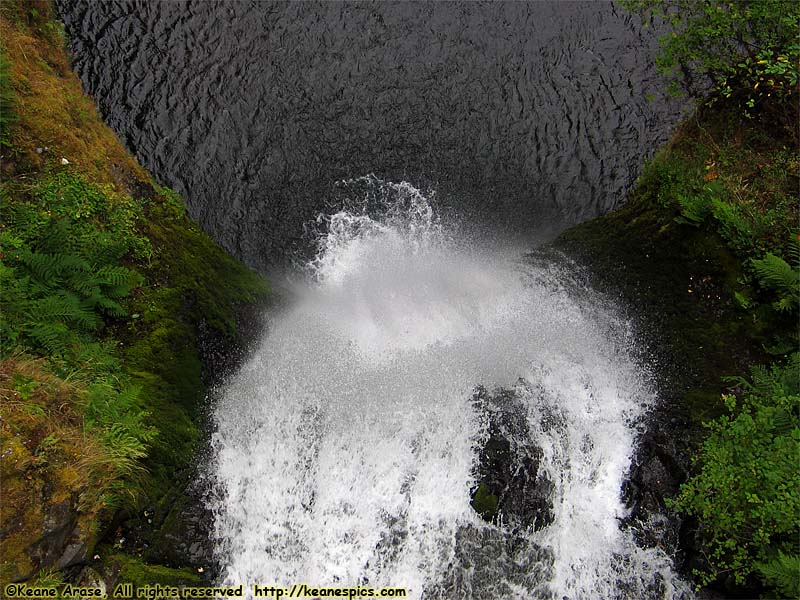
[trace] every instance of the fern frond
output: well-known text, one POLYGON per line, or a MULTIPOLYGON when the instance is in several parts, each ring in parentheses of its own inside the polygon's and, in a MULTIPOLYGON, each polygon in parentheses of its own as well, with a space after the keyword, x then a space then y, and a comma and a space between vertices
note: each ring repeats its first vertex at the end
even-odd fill
POLYGON ((778 294, 780 299, 773 305, 779 310, 796 310, 800 301, 800 270, 794 269, 783 259, 769 252, 763 259, 752 259, 751 264, 762 286, 778 294))
POLYGON ((100 293, 99 281, 92 277, 87 277, 85 273, 81 272, 71 273, 66 282, 66 287, 85 297, 100 293))
POLYGON ((785 555, 779 551, 778 557, 766 563, 756 563, 755 567, 766 583, 774 587, 783 594, 790 598, 795 598, 800 597, 800 556, 796 555, 785 555))
POLYGON ((38 238, 37 253, 48 254, 55 254, 63 252, 68 245, 70 235, 68 223, 62 220, 51 220, 43 229, 42 234, 38 238))
POLYGON ((62 323, 42 323, 32 327, 27 335, 39 346, 45 349, 52 354, 64 354, 70 345, 71 331, 62 323))
POLYGON ((95 276, 101 284, 111 287, 123 287, 121 286, 133 287, 141 282, 141 276, 134 271, 125 267, 118 266, 116 267, 103 267, 97 270, 95 276))
POLYGON ((110 298, 124 298, 130 295, 133 287, 126 285, 111 287, 107 287, 105 290, 105 295, 110 298))
POLYGON ((77 256, 69 254, 57 254, 33 252, 26 252, 21 255, 21 260, 29 269, 35 277, 44 284, 49 286, 53 286, 57 285, 57 278, 68 272, 88 272, 91 266, 83 259, 77 256))
POLYGON ((127 248, 125 244, 120 242, 107 233, 98 234, 94 247, 90 248, 91 256, 85 256, 91 262, 96 265, 111 265, 118 264, 126 254, 127 248))
POLYGON ((681 215, 674 220, 680 223, 690 225, 697 227, 705 221, 706 217, 710 214, 711 208, 708 199, 702 195, 687 196, 680 193, 676 198, 681 209, 681 215))
POLYGON ((84 330, 91 330, 97 328, 101 323, 99 316, 90 309, 81 304, 80 300, 72 294, 65 293, 58 295, 51 295, 29 302, 26 313, 29 322, 33 324, 43 324, 57 322, 73 322, 84 330))
POLYGON ((77 300, 74 296, 51 295, 29 302, 27 313, 30 322, 65 321, 74 320, 75 314, 81 309, 77 300))
POLYGON ((800 237, 793 237, 790 241, 787 253, 789 257, 789 259, 793 262, 795 269, 800 270, 800 237))
POLYGON ((41 283, 45 285, 54 285, 54 280, 57 270, 53 260, 52 255, 30 252, 26 252, 21 254, 20 258, 22 263, 26 265, 35 278, 41 283))
POLYGON ((125 308, 115 301, 102 295, 96 295, 84 300, 85 306, 88 308, 95 310, 100 310, 104 313, 114 317, 122 317, 127 315, 127 311, 125 308))
POLYGON ((70 254, 53 254, 53 259, 59 275, 70 272, 88 272, 92 269, 87 261, 79 256, 70 254))

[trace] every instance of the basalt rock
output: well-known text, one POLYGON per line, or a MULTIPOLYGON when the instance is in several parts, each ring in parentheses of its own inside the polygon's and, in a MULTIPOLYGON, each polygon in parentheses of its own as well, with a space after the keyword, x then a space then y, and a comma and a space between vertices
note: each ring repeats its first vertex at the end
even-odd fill
POLYGON ((687 436, 681 433, 688 431, 689 425, 674 403, 666 402, 650 415, 646 430, 640 438, 631 466, 629 477, 623 484, 622 497, 631 513, 623 520, 622 526, 632 528, 637 542, 644 547, 660 547, 675 556, 678 564, 686 561, 694 545, 694 520, 672 510, 666 500, 677 496, 680 486, 688 478, 690 463, 687 436))
POLYGON ((3 526, 0 530, 0 540, 3 548, 1 573, 4 581, 25 581, 41 569, 50 567, 65 568, 83 561, 94 540, 94 532, 90 525, 95 515, 81 510, 79 499, 84 488, 68 479, 69 473, 50 466, 35 468, 35 459, 22 445, 10 446, 2 468, 3 490, 3 526))
POLYGON ((514 530, 532 528, 539 529, 554 521, 551 500, 552 483, 538 472, 542 451, 532 442, 527 421, 527 411, 514 391, 502 389, 492 393, 479 386, 474 393, 473 403, 488 421, 488 437, 480 453, 475 475, 477 484, 472 493, 472 506, 484 520, 496 523, 514 530))

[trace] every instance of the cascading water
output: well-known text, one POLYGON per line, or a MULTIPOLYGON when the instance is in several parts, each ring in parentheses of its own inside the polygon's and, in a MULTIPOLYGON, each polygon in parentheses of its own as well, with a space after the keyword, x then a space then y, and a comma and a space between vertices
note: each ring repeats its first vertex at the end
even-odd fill
POLYGON ((365 178, 380 199, 378 209, 341 211, 329 218, 317 258, 308 265, 313 275, 290 306, 274 317, 258 352, 224 389, 215 411, 216 432, 213 437, 217 553, 226 583, 239 584, 405 587, 413 598, 689 598, 691 592, 670 570, 671 561, 660 549, 641 549, 618 521, 627 514, 619 493, 629 467, 639 421, 655 399, 642 368, 632 357, 633 340, 629 325, 589 291, 579 287, 555 264, 521 258, 518 253, 470 248, 436 220, 427 198, 407 183, 391 184, 365 178), (551 483, 552 522, 543 527, 522 529, 484 522, 469 504, 480 449, 487 439, 487 422, 473 400, 476 387, 512 389, 532 440, 541 451, 537 478, 551 483))

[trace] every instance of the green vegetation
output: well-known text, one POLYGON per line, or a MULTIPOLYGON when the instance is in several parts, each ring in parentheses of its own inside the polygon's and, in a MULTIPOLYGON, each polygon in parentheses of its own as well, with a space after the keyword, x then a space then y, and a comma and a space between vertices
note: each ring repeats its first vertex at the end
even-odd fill
POLYGON ((800 572, 800 559, 797 555, 787 556, 779 552, 777 556, 767 563, 758 563, 755 565, 763 579, 767 584, 776 589, 782 594, 788 598, 795 598, 800 597, 800 585, 798 585, 798 572, 800 572))
MULTIPOLYGON (((265 300, 267 283, 231 258, 188 219, 182 200, 170 190, 158 188, 122 148, 83 93, 64 56, 61 29, 55 24, 49 2, 5 2, 0 9, 0 35, 6 48, 0 66, 3 135, 0 200, 0 434, 4 459, 0 464, 3 487, 0 581, 26 579, 40 572, 51 574, 64 549, 51 541, 56 538, 83 549, 77 560, 91 553, 112 522, 134 515, 142 504, 157 509, 150 528, 160 540, 170 536, 159 530, 183 493, 199 437, 200 405, 213 374, 205 370, 200 348, 202 341, 223 356, 245 343, 238 324, 242 311, 265 300)), ((110 568, 123 564, 142 570, 142 577, 175 576, 168 568, 144 565, 138 558, 121 556, 110 568)), ((186 582, 197 578, 189 571, 176 575, 186 582)))
POLYGON ((104 324, 104 319, 127 317, 127 312, 121 302, 143 283, 143 277, 121 263, 125 257, 140 260, 153 256, 150 241, 136 231, 136 222, 143 217, 143 209, 129 197, 115 198, 113 193, 87 184, 79 175, 59 171, 45 175, 30 185, 17 187, 19 201, 7 196, 9 189, 4 185, 2 198, 0 240, 5 252, 0 278, 4 293, 5 310, 0 318, 1 345, 4 350, 17 345, 64 360, 67 366, 74 366, 77 352, 83 350, 87 341, 104 324))
POLYGON ((499 498, 494 494, 492 494, 490 487, 485 483, 480 483, 472 498, 471 504, 474 509, 483 519, 491 522, 497 517, 499 498))
POLYGON ((133 584, 135 589, 147 586, 153 586, 157 584, 164 586, 201 586, 208 585, 196 572, 187 568, 176 569, 158 565, 150 565, 135 557, 119 552, 113 552, 110 548, 102 547, 98 550, 102 558, 103 570, 115 573, 117 581, 133 584))
POLYGON ((9 77, 10 63, 6 57, 5 53, 0 45, 0 147, 8 145, 7 136, 8 128, 15 119, 13 110, 15 101, 15 93, 9 77))
POLYGON ((670 24, 671 32, 661 38, 662 50, 656 61, 660 71, 673 77, 673 90, 680 90, 682 86, 699 95, 705 95, 711 104, 722 98, 730 100, 748 117, 760 114, 795 129, 797 110, 794 97, 799 82, 800 56, 800 5, 791 0, 621 0, 622 5, 629 9, 641 12, 647 17, 654 15, 670 24))
POLYGON ((698 584, 754 593, 766 586, 794 598, 800 588, 800 482, 797 468, 800 455, 800 414, 798 344, 800 305, 800 162, 797 129, 800 5, 793 2, 761 2, 624 0, 623 6, 666 19, 674 32, 664 37, 658 63, 662 71, 704 99, 694 116, 684 124, 667 147, 648 164, 627 203, 620 210, 566 232, 556 244, 592 266, 598 287, 616 292, 658 319, 652 342, 669 374, 664 393, 676 400, 671 412, 687 423, 686 439, 675 442, 686 456, 696 456, 693 471, 671 506, 699 520, 696 575, 698 584), (750 370, 751 377, 729 377, 750 370))
POLYGON ((784 568, 796 564, 800 532, 796 475, 799 455, 797 388, 759 392, 767 374, 774 379, 796 372, 797 364, 791 357, 798 347, 800 263, 798 259, 800 158, 794 137, 759 120, 743 118, 739 107, 722 101, 702 108, 682 126, 670 145, 648 164, 624 207, 563 233, 556 245, 592 268, 595 287, 623 297, 645 315, 656 315, 643 326, 651 337, 651 347, 665 367, 664 396, 675 399, 670 414, 688 427, 676 444, 684 456, 697 456, 692 474, 674 508, 699 518, 697 582, 739 593, 757 594, 760 586, 775 586, 777 591, 796 588, 800 573, 784 568), (733 384, 745 392, 731 392, 728 378, 768 363, 747 385, 740 376, 733 384), (778 413, 792 423, 779 434, 765 424, 778 413))
POLYGON ((800 471, 798 467, 798 443, 800 439, 800 355, 795 354, 786 365, 752 369, 752 379, 736 378, 731 380, 741 390, 740 397, 730 393, 723 396, 728 413, 707 424, 710 434, 703 444, 698 459, 702 469, 683 486, 675 506, 681 510, 698 517, 704 526, 710 569, 698 574, 701 584, 711 583, 723 573, 734 578, 741 585, 754 570, 768 574, 769 580, 780 580, 783 588, 798 590, 798 570, 794 572, 793 579, 786 579, 787 569, 780 569, 796 562, 800 543, 800 471))
POLYGON ((751 259, 751 265, 762 287, 773 292, 778 298, 772 305, 775 310, 790 313, 797 313, 800 302, 800 241, 794 240, 790 248, 790 252, 794 267, 780 257, 768 252, 764 258, 759 260, 751 259))

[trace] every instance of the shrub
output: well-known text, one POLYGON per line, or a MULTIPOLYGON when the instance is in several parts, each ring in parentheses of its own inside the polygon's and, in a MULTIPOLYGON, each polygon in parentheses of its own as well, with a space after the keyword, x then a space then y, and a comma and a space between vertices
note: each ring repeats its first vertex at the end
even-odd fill
POLYGON ((753 369, 751 379, 738 378, 732 381, 742 390, 740 399, 733 394, 723 396, 728 413, 707 424, 710 434, 704 443, 698 457, 701 471, 683 485, 675 504, 678 509, 699 518, 709 568, 697 574, 703 586, 726 574, 731 574, 740 585, 752 574, 760 572, 770 582, 777 578, 780 556, 797 556, 800 531, 800 472, 797 467, 800 438, 800 354, 793 354, 787 365, 753 369))
POLYGON ((710 91, 712 102, 720 98, 733 98, 749 117, 757 109, 771 104, 790 105, 797 92, 800 57, 800 44, 797 33, 800 28, 800 4, 791 0, 622 0, 622 6, 650 17, 654 16, 668 23, 673 31, 661 38, 662 50, 656 61, 660 71, 672 77, 674 90, 684 88, 695 95, 702 96, 710 91))

